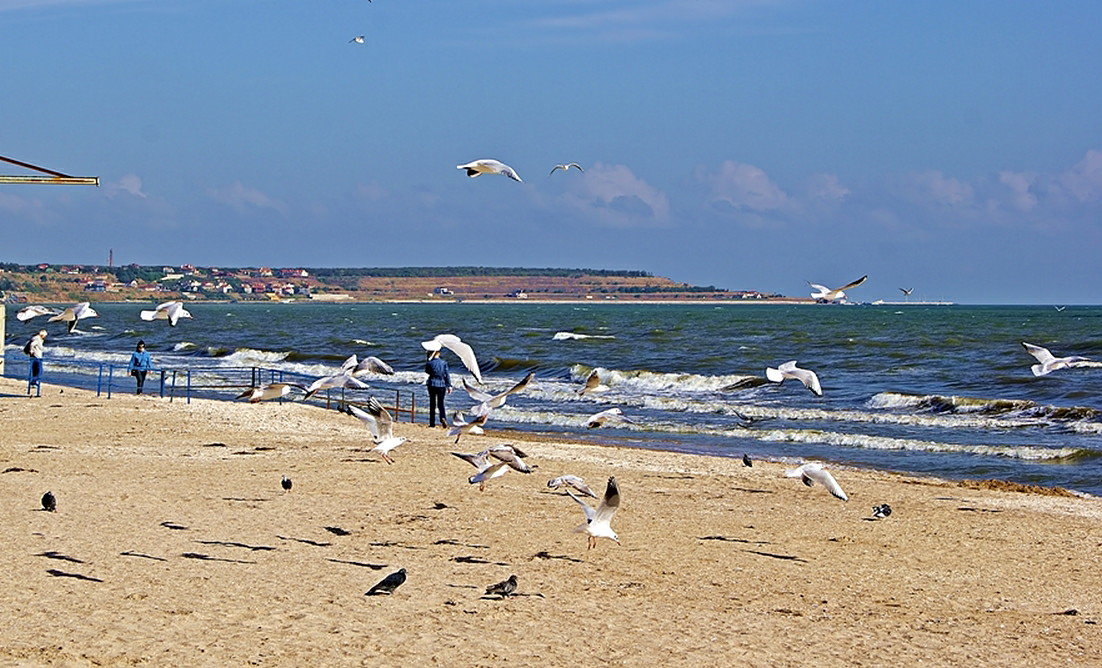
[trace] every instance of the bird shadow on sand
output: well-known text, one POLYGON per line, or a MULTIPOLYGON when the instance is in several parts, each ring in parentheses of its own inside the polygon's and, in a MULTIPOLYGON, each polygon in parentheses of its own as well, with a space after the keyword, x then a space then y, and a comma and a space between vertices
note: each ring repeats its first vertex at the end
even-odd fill
POLYGON ((449 560, 457 563, 476 564, 489 564, 503 566, 508 566, 509 564, 502 562, 491 561, 468 555, 459 556, 453 557, 449 560))
POLYGON ((38 471, 34 469, 30 469, 19 467, 10 467, 0 472, 0 474, 14 473, 21 472, 34 473, 38 473, 38 471))
POLYGON ((488 545, 475 544, 463 543, 454 539, 442 539, 432 542, 433 545, 444 545, 459 546, 478 549, 489 549, 488 545))
POLYGON ((270 546, 256 546, 234 541, 219 541, 198 540, 194 541, 200 544, 246 549, 253 551, 274 551, 278 548, 270 546))
POLYGON ((182 525, 169 521, 165 521, 161 523, 160 522, 160 526, 172 530, 183 531, 190 529, 186 526, 182 525))
POLYGON ((730 491, 735 491, 756 494, 770 494, 775 492, 771 490, 769 490, 737 487, 733 487, 730 491))
POLYGON ((956 508, 961 511, 975 512, 986 513, 999 513, 1003 510, 995 509, 989 509, 964 506, 956 508))
POLYGON ((400 543, 389 541, 383 541, 379 542, 372 542, 367 544, 373 547, 394 547, 413 550, 422 550, 427 548, 421 546, 405 545, 400 543))
POLYGON ((120 556, 125 556, 141 558, 164 562, 168 560, 167 559, 146 554, 129 551, 120 552, 120 556))
POLYGON ((85 563, 83 560, 56 552, 57 551, 47 551, 34 555, 51 559, 66 561, 72 563, 85 563))
POLYGON ((583 560, 564 555, 557 555, 551 554, 547 551, 539 551, 531 558, 546 559, 552 559, 563 560, 575 563, 583 563, 583 560))
POLYGON ((223 497, 223 500, 227 501, 246 502, 263 502, 271 499, 265 498, 256 498, 234 497, 223 497))
POLYGON ((210 561, 245 564, 255 564, 258 562, 252 561, 242 560, 214 557, 201 553, 188 552, 180 554, 183 558, 210 561))
POLYGON ((54 569, 47 569, 46 573, 54 577, 62 577, 93 582, 105 582, 101 579, 76 573, 71 573, 54 569))
POLYGON ((792 561, 799 563, 809 563, 808 560, 792 555, 786 555, 748 549, 743 551, 750 553, 781 560, 792 561))
POLYGON ((368 568, 372 570, 380 570, 387 567, 387 564, 375 564, 371 563, 340 559, 335 559, 331 558, 326 560, 335 563, 351 565, 359 567, 368 568))
POLYGON ((346 536, 351 535, 352 532, 336 526, 327 526, 323 528, 329 532, 335 535, 342 536, 346 536))
POLYGON ((333 544, 329 542, 317 541, 292 537, 288 537, 277 535, 276 538, 284 541, 290 541, 297 542, 318 547, 328 547, 333 544))
POLYGON ((759 541, 736 538, 719 535, 712 535, 710 536, 698 537, 698 540, 707 541, 718 541, 740 543, 758 545, 766 545, 771 543, 768 541, 759 541))

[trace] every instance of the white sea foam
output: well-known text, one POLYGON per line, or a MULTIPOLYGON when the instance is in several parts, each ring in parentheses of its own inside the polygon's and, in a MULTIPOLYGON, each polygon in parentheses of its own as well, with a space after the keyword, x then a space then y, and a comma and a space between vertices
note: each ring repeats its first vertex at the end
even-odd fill
POLYGON ((178 352, 186 350, 191 350, 197 347, 193 342, 183 341, 175 344, 172 349, 174 352, 178 352))
POLYGON ((568 340, 601 339, 615 339, 616 337, 612 335, 590 335, 564 331, 560 331, 553 335, 552 339, 557 341, 568 340))

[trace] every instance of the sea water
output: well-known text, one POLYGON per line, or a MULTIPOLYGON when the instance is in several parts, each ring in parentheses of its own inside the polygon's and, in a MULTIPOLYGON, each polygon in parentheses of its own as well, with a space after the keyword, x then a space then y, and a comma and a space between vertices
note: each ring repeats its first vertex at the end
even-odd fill
MULTIPOLYGON (((487 392, 505 391, 531 370, 537 381, 493 413, 486 429, 521 429, 581 440, 712 455, 796 461, 811 457, 845 465, 959 478, 998 478, 1102 494, 1102 364, 1035 377, 1022 341, 1046 347, 1058 356, 1081 355, 1102 360, 1102 307, 1003 306, 671 304, 598 302, 577 304, 334 304, 208 303, 187 305, 195 317, 172 329, 163 321, 141 322, 139 304, 96 304, 100 318, 81 321, 75 334, 51 324, 45 362, 71 360, 124 364, 138 339, 145 339, 158 367, 257 366, 316 376, 333 373, 350 354, 377 356, 395 367, 396 375, 366 379, 383 397, 397 388, 422 392, 424 351, 419 342, 448 331, 475 347, 487 392), (796 381, 768 383, 763 372, 791 359, 819 374, 824 396, 815 396, 796 381), (631 421, 591 430, 585 426, 587 416, 617 405, 631 421), (609 389, 580 396, 577 391, 593 369, 609 389)), ((44 325, 43 318, 20 324, 10 306, 5 351, 9 361, 20 360, 23 341, 44 325)), ((467 409, 475 403, 460 389, 448 396, 448 411, 467 409)), ((445 351, 456 384, 469 376, 456 357, 445 351)), ((228 389, 223 398, 232 399, 239 390, 228 389)))

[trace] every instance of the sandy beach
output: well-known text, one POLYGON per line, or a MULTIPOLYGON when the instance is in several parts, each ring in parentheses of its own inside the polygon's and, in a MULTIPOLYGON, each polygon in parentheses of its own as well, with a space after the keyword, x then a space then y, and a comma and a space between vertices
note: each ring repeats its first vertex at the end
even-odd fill
POLYGON ((785 465, 623 448, 524 440, 535 474, 508 473, 480 491, 465 480, 474 469, 447 453, 515 441, 492 429, 454 445, 441 429, 398 423, 396 432, 412 440, 395 451, 393 466, 371 453, 367 431, 349 415, 293 403, 174 402, 150 396, 117 395, 109 400, 81 390, 46 385, 40 398, 26 399, 24 383, 0 378, 0 494, 1 556, 11 574, 2 592, 0 664, 360 665, 641 664, 685 665, 930 664, 1102 665, 1102 503, 1097 499, 985 489, 869 471, 831 469, 851 498, 847 504, 783 476, 785 465), (546 488, 547 480, 567 472, 582 476, 597 490, 616 475, 623 499, 613 522, 623 545, 603 539, 589 552, 584 534, 571 533, 584 517, 570 497, 546 488), (390 597, 365 597, 369 587, 400 567, 409 580, 390 597), (485 586, 518 575, 518 595, 501 601, 482 597, 485 586), (39 499, 49 489, 57 498, 56 513, 41 511, 39 499), (892 516, 872 521, 871 507, 889 502, 892 516), (284 473, 295 483, 290 493, 279 488, 284 473))

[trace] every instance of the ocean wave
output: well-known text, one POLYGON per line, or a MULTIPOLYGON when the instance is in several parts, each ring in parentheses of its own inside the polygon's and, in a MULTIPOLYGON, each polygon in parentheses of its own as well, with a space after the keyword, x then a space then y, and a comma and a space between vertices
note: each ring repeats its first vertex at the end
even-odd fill
POLYGON ((233 350, 235 351, 220 358, 225 363, 236 366, 260 366, 284 361, 291 354, 290 351, 272 351, 260 350, 244 347, 233 350))
POLYGON ((917 409, 940 413, 1009 415, 1018 417, 1061 420, 1082 420, 1098 417, 1098 410, 1089 407, 1075 406, 1065 407, 1042 405, 1030 400, 985 398, 938 395, 916 395, 893 392, 884 392, 874 395, 868 402, 868 407, 876 409, 917 409))
POLYGON ((195 343, 187 341, 183 341, 175 344, 172 348, 173 352, 179 352, 189 350, 193 350, 197 348, 197 346, 195 343))
POLYGON ((564 331, 560 331, 553 335, 552 339, 557 341, 570 340, 599 339, 608 340, 617 338, 612 335, 591 335, 564 331))
POLYGON ((676 391, 691 392, 715 392, 725 390, 731 387, 751 382, 756 377, 736 374, 726 375, 705 375, 688 373, 660 372, 645 370, 621 370, 592 367, 578 364, 571 367, 571 379, 578 383, 583 382, 593 370, 597 372, 602 384, 624 391, 667 393, 676 391))

